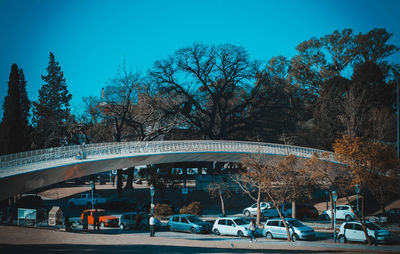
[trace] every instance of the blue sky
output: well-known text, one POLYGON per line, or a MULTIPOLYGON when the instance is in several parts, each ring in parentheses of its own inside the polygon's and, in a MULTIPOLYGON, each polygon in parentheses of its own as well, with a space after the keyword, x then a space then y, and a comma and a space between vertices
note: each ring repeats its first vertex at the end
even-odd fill
MULTIPOLYGON (((366 32, 374 28, 384 28, 389 32, 394 34, 390 42, 400 47, 400 0, 354 0, 350 1, 334 0, 302 0, 272 1, 250 0, 236 1, 200 0, 196 1, 154 0, 109 1, 61 0, 0 0, 0 105, 2 106, 6 94, 11 64, 16 63, 25 71, 29 100, 37 100, 38 92, 43 82, 40 76, 46 74, 49 52, 53 52, 63 71, 70 92, 73 96, 72 105, 76 114, 79 110, 83 96, 99 95, 102 87, 114 76, 125 60, 128 69, 140 70, 145 74, 154 61, 165 58, 176 50, 199 42, 207 44, 229 43, 244 47, 253 59, 268 61, 272 56, 283 55, 290 58, 295 54, 295 47, 302 41, 332 33, 336 29, 352 28, 355 33, 366 32)), ((398 54, 389 60, 400 63, 398 54)))

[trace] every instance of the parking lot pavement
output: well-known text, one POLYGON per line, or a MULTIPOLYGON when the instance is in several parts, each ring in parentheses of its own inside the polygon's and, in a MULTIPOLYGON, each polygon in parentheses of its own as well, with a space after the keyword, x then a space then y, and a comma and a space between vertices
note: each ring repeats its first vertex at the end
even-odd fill
POLYGON ((345 244, 333 243, 331 240, 327 241, 306 241, 288 242, 284 240, 268 240, 264 238, 258 238, 257 243, 249 243, 248 238, 243 238, 223 236, 217 236, 205 234, 195 234, 171 232, 165 231, 157 232, 155 238, 150 238, 148 232, 129 231, 122 233, 119 229, 115 229, 102 230, 96 233, 92 232, 86 233, 78 232, 72 233, 61 230, 56 230, 40 229, 0 225, 0 247, 3 253, 34 253, 38 252, 43 253, 52 253, 61 251, 65 253, 119 253, 123 252, 136 253, 253 253, 330 253, 334 252, 347 253, 352 253, 356 252, 361 253, 371 252, 378 253, 400 253, 400 246, 396 245, 390 245, 368 246, 364 244, 345 244))

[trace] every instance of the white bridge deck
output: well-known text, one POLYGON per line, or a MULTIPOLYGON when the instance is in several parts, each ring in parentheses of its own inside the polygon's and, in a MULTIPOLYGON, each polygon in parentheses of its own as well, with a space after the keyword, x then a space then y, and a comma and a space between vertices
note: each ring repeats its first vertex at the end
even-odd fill
POLYGON ((88 144, 83 147, 78 145, 37 150, 14 154, 0 156, 0 200, 16 194, 22 193, 59 182, 100 172, 129 167, 153 164, 192 161, 205 161, 238 162, 246 154, 262 154, 270 156, 285 156, 290 154, 304 158, 310 158, 315 152, 319 155, 327 154, 330 162, 335 162, 333 153, 321 150, 287 145, 239 141, 227 141, 191 140, 189 141, 162 141, 140 142, 128 142, 88 144), (81 160, 76 158, 77 154, 84 151, 87 159, 81 160))

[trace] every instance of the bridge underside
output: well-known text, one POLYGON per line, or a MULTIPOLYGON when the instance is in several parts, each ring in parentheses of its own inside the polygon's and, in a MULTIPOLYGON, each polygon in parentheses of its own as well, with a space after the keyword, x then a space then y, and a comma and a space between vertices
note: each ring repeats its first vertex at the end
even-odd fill
MULTIPOLYGON (((136 166, 165 163, 205 161, 234 162, 239 162, 245 153, 211 152, 213 153, 198 152, 200 153, 182 153, 170 154, 170 153, 150 155, 145 155, 93 160, 75 160, 70 163, 59 166, 52 166, 36 170, 26 170, 26 172, 0 178, 0 200, 3 200, 14 195, 24 193, 47 186, 64 181, 106 171, 136 166)), ((268 155, 266 156, 274 157, 278 155, 268 155)))

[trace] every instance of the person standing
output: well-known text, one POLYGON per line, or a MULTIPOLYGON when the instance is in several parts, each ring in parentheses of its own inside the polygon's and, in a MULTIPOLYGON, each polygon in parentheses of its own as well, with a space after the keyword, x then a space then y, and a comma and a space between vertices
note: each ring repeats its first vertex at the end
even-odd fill
POLYGON ((142 220, 140 212, 137 210, 135 220, 135 228, 138 229, 139 229, 141 220, 142 220))
POLYGON ((100 230, 100 225, 98 212, 96 207, 96 209, 94 213, 94 229, 95 231, 97 227, 97 230, 100 230))
POLYGON ((70 232, 71 230, 71 223, 69 217, 70 216, 66 216, 64 219, 65 230, 66 232, 70 232))
POLYGON ((84 215, 82 223, 83 227, 82 226, 83 231, 86 231, 84 232, 88 231, 88 216, 87 211, 84 215))
POLYGON ((154 237, 155 235, 155 219, 153 215, 154 214, 152 214, 149 220, 150 233, 150 237, 154 237))
POLYGON ((253 239, 255 243, 257 240, 255 236, 256 226, 254 220, 255 219, 251 219, 249 227, 250 238, 250 242, 253 242, 253 239))

